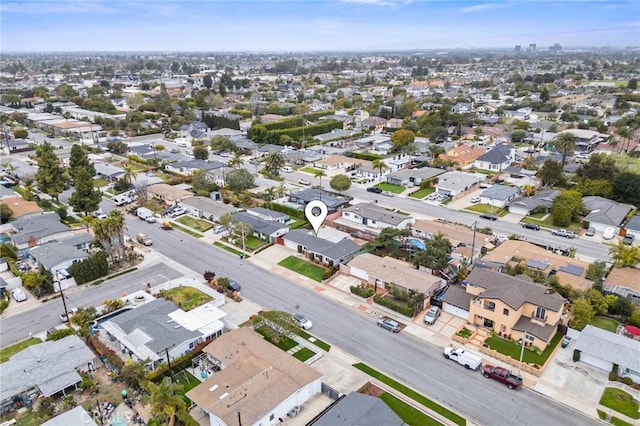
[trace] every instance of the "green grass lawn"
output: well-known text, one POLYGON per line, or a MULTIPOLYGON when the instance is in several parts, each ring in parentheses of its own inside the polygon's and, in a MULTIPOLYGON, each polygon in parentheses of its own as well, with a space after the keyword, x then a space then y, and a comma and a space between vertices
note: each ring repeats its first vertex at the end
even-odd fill
POLYGON ((264 339, 273 344, 281 349, 286 352, 298 345, 298 343, 292 339, 286 336, 281 335, 279 341, 275 342, 266 336, 266 326, 262 326, 255 329, 255 331, 262 335, 264 339))
POLYGON ((391 184, 383 182, 376 185, 376 187, 377 187, 384 191, 388 191, 393 193, 398 194, 402 193, 406 188, 404 186, 391 184))
POLYGON ((389 393, 385 392, 380 397, 391 410, 395 413, 406 423, 411 426, 422 426, 441 425, 441 423, 406 403, 393 395, 389 393))
POLYGON ((318 169, 310 167, 305 167, 298 170, 299 171, 309 173, 313 175, 316 175, 314 174, 322 169, 318 169))
POLYGON ((97 188, 101 188, 105 186, 109 183, 106 179, 101 179, 101 178, 99 179, 94 179, 94 186, 97 188))
MULTIPOLYGON (((243 254, 242 252, 226 244, 216 241, 213 244, 213 245, 221 248, 229 252, 239 256, 243 254)), ((245 255, 244 256, 245 260, 251 256, 245 255)))
POLYGON ((180 225, 176 223, 174 223, 172 224, 174 228, 179 230, 187 234, 197 238, 201 238, 204 236, 203 235, 193 231, 192 230, 180 225))
MULTIPOLYGON (((528 216, 522 219, 521 222, 528 223, 538 224, 542 227, 551 229, 562 228, 553 224, 553 219, 551 214, 548 214, 544 220, 537 218, 533 216, 528 216)), ((571 223, 570 225, 563 228, 565 229, 573 231, 576 233, 579 233, 581 229, 581 225, 578 223, 571 223)), ((543 218, 546 214, 542 214, 543 218)), ((534 215, 539 216, 541 215, 534 215)))
POLYGON ((313 351, 305 347, 303 347, 303 348, 293 354, 294 357, 299 360, 303 362, 309 359, 315 355, 317 354, 313 351))
POLYGON ((182 216, 175 220, 177 222, 187 226, 196 230, 196 231, 203 232, 207 231, 213 228, 214 224, 208 221, 187 216, 182 216))
POLYGON ((183 370, 174 376, 175 380, 179 382, 182 385, 180 390, 176 393, 184 399, 188 406, 192 402, 186 397, 186 393, 196 387, 201 382, 187 370, 183 370))
POLYGON ((498 207, 493 207, 488 204, 476 204, 465 208, 465 210, 480 213, 489 214, 493 214, 499 217, 502 217, 509 213, 507 209, 502 209, 498 207))
POLYGON ((279 265, 305 276, 319 282, 322 282, 325 272, 325 268, 319 266, 314 264, 298 258, 294 256, 290 256, 278 263, 279 265))
POLYGON ((614 319, 606 317, 600 316, 594 316, 591 321, 591 324, 596 327, 616 333, 617 328, 620 323, 614 319))
POLYGON ((252 251, 253 251, 270 243, 266 242, 268 241, 262 240, 254 236, 250 236, 245 238, 245 244, 246 248, 252 251))
POLYGON ((14 417, 16 421, 15 426, 38 426, 44 423, 45 419, 41 418, 35 410, 30 406, 25 413, 16 415, 15 413, 9 417, 2 417, 0 421, 4 421, 14 417))
POLYGON ((212 300, 212 297, 193 287, 183 286, 185 287, 176 287, 169 289, 160 291, 160 295, 167 298, 179 307, 185 311, 188 311, 208 302, 212 300))
POLYGON ((425 188, 420 190, 409 195, 409 197, 417 199, 422 199, 434 192, 435 192, 435 188, 425 188))
POLYGON ((308 333, 304 330, 300 328, 297 332, 298 335, 306 340, 307 340, 326 352, 330 352, 331 346, 327 343, 321 340, 316 338, 308 333))
POLYGON ((634 401, 632 395, 620 389, 608 387, 604 391, 599 403, 605 406, 634 419, 640 419, 639 405, 638 402, 634 401))
POLYGON ((31 337, 31 338, 18 342, 10 346, 5 347, 0 350, 0 363, 5 362, 12 356, 28 347, 43 342, 40 338, 31 337))
MULTIPOLYGON (((485 342, 490 348, 495 350, 516 360, 519 360, 521 351, 522 345, 517 342, 512 342, 496 336, 492 336, 485 340, 485 342)), ((523 362, 543 366, 553 350, 562 339, 564 337, 560 333, 556 333, 547 348, 540 354, 526 348, 523 355, 523 362)))
POLYGON ((459 415, 440 405, 401 383, 393 379, 362 363, 357 363, 352 366, 390 386, 420 404, 440 414, 458 425, 466 425, 466 419, 459 415))

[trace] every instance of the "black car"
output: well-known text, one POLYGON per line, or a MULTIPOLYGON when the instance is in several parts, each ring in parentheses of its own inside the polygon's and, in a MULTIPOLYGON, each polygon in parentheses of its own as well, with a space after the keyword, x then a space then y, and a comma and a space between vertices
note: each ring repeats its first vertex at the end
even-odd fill
POLYGON ((376 187, 369 187, 365 190, 368 192, 379 194, 383 192, 380 188, 376 187))
POLYGON ((482 214, 479 216, 481 219, 485 219, 493 221, 497 220, 497 216, 492 214, 482 214))
POLYGON ((536 230, 536 231, 540 230, 540 226, 536 224, 528 223, 524 223, 522 227, 527 229, 536 230))

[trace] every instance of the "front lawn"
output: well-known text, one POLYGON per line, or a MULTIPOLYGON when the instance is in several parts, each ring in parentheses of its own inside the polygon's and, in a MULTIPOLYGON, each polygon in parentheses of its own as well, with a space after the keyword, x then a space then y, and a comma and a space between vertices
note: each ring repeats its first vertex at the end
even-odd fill
POLYGON ((268 241, 262 240, 254 236, 250 236, 245 238, 245 247, 251 251, 253 251, 270 243, 266 242, 268 241))
POLYGON ((397 194, 403 193, 406 188, 404 186, 391 184, 383 182, 376 185, 376 187, 377 187, 384 191, 388 191, 397 194))
MULTIPOLYGON (((229 252, 242 257, 243 253, 241 251, 237 250, 230 246, 226 244, 216 241, 213 244, 213 245, 221 248, 229 252)), ((249 258, 249 256, 244 254, 244 258, 249 258)))
POLYGON ((591 321, 591 324, 596 327, 615 333, 620 323, 614 319, 606 317, 600 316, 594 316, 591 321))
POLYGON ((442 425, 441 423, 406 403, 393 395, 389 393, 385 392, 380 397, 391 410, 399 416, 403 421, 409 425, 423 425, 427 426, 434 425, 442 425))
POLYGON ((321 340, 316 338, 308 333, 302 329, 299 329, 297 332, 298 335, 308 341, 312 343, 318 347, 326 352, 329 352, 331 347, 329 344, 321 340))
MULTIPOLYGON (((486 339, 485 343, 488 347, 512 358, 519 361, 522 345, 517 342, 513 342, 496 336, 493 336, 486 339)), ((556 333, 552 340, 545 350, 540 354, 539 354, 532 350, 525 348, 523 356, 523 362, 543 366, 554 349, 564 336, 560 333, 556 333)))
POLYGON ((322 169, 318 169, 310 167, 304 167, 304 168, 297 170, 299 171, 309 173, 313 175, 321 170, 322 169))
POLYGON ((262 326, 255 329, 255 331, 262 335, 264 339, 278 347, 282 350, 286 352, 298 345, 296 341, 284 335, 280 335, 279 341, 275 342, 266 336, 266 326, 262 326))
POLYGON ((632 395, 620 389, 609 387, 605 389, 599 402, 600 404, 634 419, 640 419, 639 405, 638 402, 634 401, 632 395))
POLYGON ((176 305, 185 311, 188 311, 211 301, 212 297, 193 287, 185 286, 182 286, 160 291, 160 296, 172 301, 176 305))
POLYGON ((42 342, 41 338, 29 337, 31 338, 16 343, 10 346, 5 347, 0 350, 0 363, 5 362, 11 357, 17 353, 27 348, 28 347, 42 342))
POLYGON ((176 223, 171 224, 174 228, 179 230, 194 237, 198 238, 202 238, 204 236, 200 234, 196 232, 195 232, 190 229, 176 223))
MULTIPOLYGON (((553 224, 553 219, 551 214, 543 214, 544 220, 540 219, 536 219, 536 215, 532 216, 528 216, 522 219, 521 222, 526 223, 530 223, 539 225, 542 227, 551 229, 560 228, 560 227, 553 224)), ((570 225, 563 228, 565 229, 574 231, 576 233, 580 233, 581 225, 578 223, 571 223, 570 225)))
POLYGON ((502 217, 508 214, 508 210, 486 204, 476 204, 465 208, 465 210, 486 214, 493 214, 499 217, 502 217))
POLYGON ((107 185, 108 185, 109 182, 105 179, 100 178, 98 179, 94 179, 94 187, 99 188, 101 188, 107 185))
POLYGON ((322 267, 298 258, 294 256, 290 256, 278 263, 279 265, 305 276, 314 280, 320 282, 325 278, 326 269, 322 267))
POLYGON ((419 190, 409 195, 409 197, 417 199, 422 199, 434 192, 435 192, 435 188, 425 188, 420 190, 419 190))
POLYGON ((203 232, 207 231, 213 228, 214 224, 208 221, 188 216, 182 216, 175 220, 180 223, 196 230, 196 231, 203 232))
POLYGON ((317 354, 313 351, 305 347, 304 347, 299 350, 293 354, 294 357, 299 360, 303 362, 309 359, 315 355, 317 354))

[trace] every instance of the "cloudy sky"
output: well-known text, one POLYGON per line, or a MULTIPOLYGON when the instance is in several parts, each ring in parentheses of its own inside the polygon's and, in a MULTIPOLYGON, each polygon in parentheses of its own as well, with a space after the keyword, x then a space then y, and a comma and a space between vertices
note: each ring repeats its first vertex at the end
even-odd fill
POLYGON ((640 1, 575 0, 571 1, 527 0, 465 1, 441 0, 264 0, 257 1, 229 0, 170 1, 166 0, 110 0, 106 1, 74 0, 43 1, 33 0, 1 0, 0 5, 0 52, 36 51, 336 51, 511 47, 533 43, 544 49, 557 42, 564 46, 640 46, 640 1))

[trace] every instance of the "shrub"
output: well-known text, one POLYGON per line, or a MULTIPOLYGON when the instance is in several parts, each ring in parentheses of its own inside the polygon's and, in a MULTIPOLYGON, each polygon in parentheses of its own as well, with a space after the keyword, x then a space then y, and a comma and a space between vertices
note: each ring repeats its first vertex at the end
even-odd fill
POLYGON ((609 374, 609 380, 612 381, 616 381, 618 378, 618 365, 614 363, 611 371, 609 374))
POLYGON ((53 332, 48 336, 46 340, 49 341, 56 341, 68 336, 76 334, 75 330, 71 328, 62 328, 64 329, 60 329, 53 332))
POLYGON ((107 256, 104 250, 91 255, 89 258, 83 261, 73 263, 69 269, 69 271, 74 278, 77 284, 82 284, 94 280, 108 274, 108 265, 107 256))
POLYGON ((581 225, 582 229, 588 229, 590 226, 590 222, 586 220, 583 220, 581 225))
POLYGON ((379 295, 374 295, 374 302, 381 305, 400 313, 409 317, 413 317, 414 311, 412 307, 400 304, 383 296, 379 295))
POLYGON ((362 283, 364 284, 362 284, 358 286, 351 286, 350 289, 351 293, 353 293, 359 296, 364 298, 368 298, 374 295, 375 293, 373 286, 369 285, 362 283))
POLYGON ((68 214, 67 208, 65 207, 60 207, 56 209, 56 213, 59 215, 61 220, 65 220, 67 218, 68 214))
POLYGON ((625 384, 626 385, 631 386, 633 384, 633 380, 629 377, 623 377, 622 379, 621 377, 621 382, 625 384))

